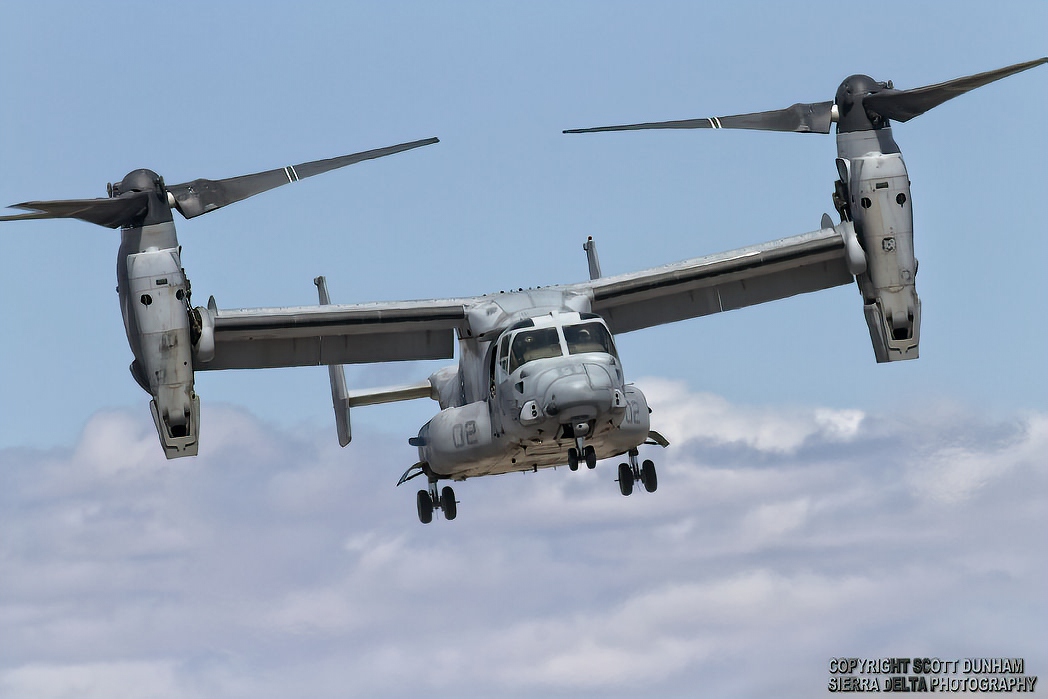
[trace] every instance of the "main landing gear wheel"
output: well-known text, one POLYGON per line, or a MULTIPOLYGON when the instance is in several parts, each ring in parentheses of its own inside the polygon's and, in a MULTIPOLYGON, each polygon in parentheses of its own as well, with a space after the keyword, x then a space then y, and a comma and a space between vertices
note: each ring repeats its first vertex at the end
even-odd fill
POLYGON ((419 490, 417 494, 417 502, 418 516, 421 523, 428 524, 432 522, 435 508, 441 510, 446 520, 454 520, 457 515, 457 504, 454 491, 451 486, 446 486, 438 492, 436 478, 430 481, 429 490, 419 490))
POLYGON ((641 474, 641 480, 647 492, 655 492, 657 488, 657 476, 654 463, 650 460, 645 460, 642 465, 641 474))
POLYGON ((645 460, 642 465, 638 466, 638 452, 635 448, 628 452, 629 463, 621 463, 618 468, 618 480, 620 491, 624 497, 633 493, 635 482, 641 481, 647 493, 655 492, 657 488, 657 476, 654 463, 650 460, 645 460))
POLYGON ((633 470, 629 464, 625 463, 620 463, 618 469, 618 480, 620 491, 623 496, 628 496, 632 493, 635 479, 633 470))
POLYGON ((584 457, 587 468, 592 470, 596 467, 597 459, 594 447, 591 445, 584 448, 584 457))
POLYGON ((455 494, 453 490, 450 486, 446 486, 441 490, 440 506, 447 520, 454 520, 457 515, 457 503, 455 499, 455 494))
POLYGON ((420 522, 424 524, 429 524, 433 518, 433 501, 427 490, 419 490, 417 494, 417 509, 420 522))
POLYGON ((573 447, 568 449, 568 466, 571 471, 577 471, 579 467, 579 455, 577 450, 573 447))

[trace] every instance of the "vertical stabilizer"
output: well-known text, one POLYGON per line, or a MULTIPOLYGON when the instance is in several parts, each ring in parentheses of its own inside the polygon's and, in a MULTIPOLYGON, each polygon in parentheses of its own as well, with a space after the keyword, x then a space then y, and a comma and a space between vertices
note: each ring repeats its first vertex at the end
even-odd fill
POLYGON ((590 278, 592 280, 601 277, 601 273, 598 256, 596 250, 595 242, 590 235, 582 247, 586 251, 590 278))
MULTIPOLYGON (((339 365, 328 365, 332 399, 339 444, 344 447, 350 443, 351 439, 350 407, 343 366, 339 365)), ((330 305, 330 299, 325 276, 317 276, 314 281, 318 289, 320 305, 330 305)))

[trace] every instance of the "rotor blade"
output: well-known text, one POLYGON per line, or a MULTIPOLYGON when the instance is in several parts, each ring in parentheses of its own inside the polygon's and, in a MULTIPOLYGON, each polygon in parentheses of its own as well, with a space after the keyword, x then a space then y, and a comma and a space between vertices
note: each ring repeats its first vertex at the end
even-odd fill
POLYGON ((816 103, 797 103, 785 109, 730 116, 613 126, 566 130, 562 133, 584 133, 595 132, 652 129, 669 129, 722 128, 760 130, 807 133, 829 133, 831 123, 832 101, 816 103))
POLYGON ((72 218, 111 228, 118 228, 144 214, 148 206, 150 192, 132 192, 113 198, 101 198, 70 200, 36 201, 17 204, 12 207, 26 210, 30 213, 0 217, 0 221, 25 220, 52 218, 72 218))
POLYGON ((955 97, 1008 76, 1018 73, 1048 62, 1048 57, 1035 60, 927 86, 906 90, 884 90, 866 96, 863 100, 864 107, 869 111, 895 121, 905 122, 955 97))
POLYGON ((438 142, 438 138, 430 138, 323 160, 319 160, 257 173, 219 180, 198 179, 194 181, 166 187, 173 196, 178 210, 188 219, 286 184, 362 161, 389 155, 438 142))

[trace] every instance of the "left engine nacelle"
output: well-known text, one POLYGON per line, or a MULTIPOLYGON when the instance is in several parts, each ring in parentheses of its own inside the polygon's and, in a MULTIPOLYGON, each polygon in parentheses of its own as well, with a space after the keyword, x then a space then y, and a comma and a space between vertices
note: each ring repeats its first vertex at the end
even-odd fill
POLYGON ((167 459, 196 455, 198 448, 200 404, 195 393, 187 283, 175 248, 128 254, 127 263, 130 304, 133 310, 137 378, 153 397, 150 406, 156 428, 167 459))

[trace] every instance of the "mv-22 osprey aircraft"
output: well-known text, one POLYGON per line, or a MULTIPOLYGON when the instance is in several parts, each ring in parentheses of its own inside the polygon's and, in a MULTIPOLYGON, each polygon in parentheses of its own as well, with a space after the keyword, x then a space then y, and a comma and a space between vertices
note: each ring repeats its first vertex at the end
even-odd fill
POLYGON ((598 460, 627 455, 617 469, 620 492, 629 496, 638 480, 651 493, 658 485, 653 461, 638 462, 639 446, 668 444, 650 425, 648 404, 641 390, 627 382, 613 337, 617 334, 760 303, 857 281, 877 362, 917 358, 921 304, 916 292, 909 180, 888 120, 906 121, 962 93, 1048 61, 1042 59, 904 92, 865 76, 851 76, 841 84, 834 102, 795 105, 785 110, 707 119, 576 130, 581 131, 651 128, 738 128, 825 133, 837 122, 838 172, 834 201, 842 222, 836 225, 824 215, 821 230, 611 278, 602 276, 592 239, 586 243, 591 278, 586 282, 466 298, 342 305, 331 305, 325 278, 317 277, 320 306, 219 310, 213 297, 205 308, 191 306, 189 283, 181 267, 171 208, 190 218, 274 187, 349 164, 437 142, 431 139, 224 180, 199 180, 169 187, 152 171, 138 169, 110 188, 109 199, 25 202, 16 206, 29 212, 0 220, 71 217, 123 231, 117 267, 121 310, 133 354, 132 375, 153 398, 149 406, 167 458, 196 455, 199 442, 199 399, 194 389, 195 371, 317 365, 328 365, 340 445, 349 444, 351 407, 426 397, 437 400, 441 410, 408 441, 419 449, 419 461, 405 472, 398 485, 423 474, 430 486, 417 492, 418 518, 428 524, 438 508, 449 521, 458 514, 454 490, 438 482, 563 465, 594 468, 598 460), (367 391, 347 391, 342 364, 452 358, 457 337, 460 361, 415 385, 367 391))

